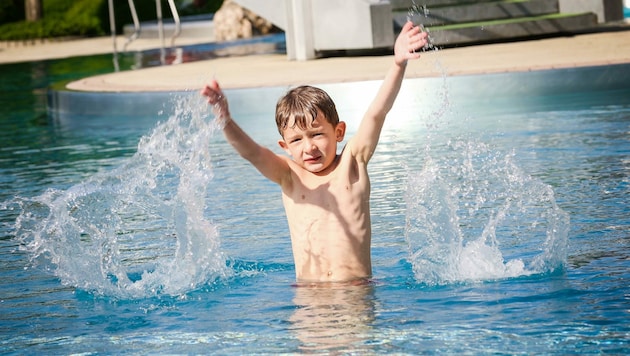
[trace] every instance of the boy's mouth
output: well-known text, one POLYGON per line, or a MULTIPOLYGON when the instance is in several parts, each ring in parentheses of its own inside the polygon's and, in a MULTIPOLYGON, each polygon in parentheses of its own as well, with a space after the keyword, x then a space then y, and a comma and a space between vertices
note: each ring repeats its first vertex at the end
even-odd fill
POLYGON ((306 163, 310 163, 310 164, 319 162, 319 161, 321 157, 317 156, 319 157, 313 157, 305 158, 303 161, 306 163))

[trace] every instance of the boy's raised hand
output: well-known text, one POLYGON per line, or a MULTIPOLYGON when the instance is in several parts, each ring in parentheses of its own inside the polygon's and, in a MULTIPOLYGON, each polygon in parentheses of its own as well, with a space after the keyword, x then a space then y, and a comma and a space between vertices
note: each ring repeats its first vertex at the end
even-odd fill
POLYGON ((394 59, 396 64, 401 65, 405 64, 407 60, 420 58, 420 54, 418 51, 428 43, 428 36, 426 32, 422 32, 419 26, 415 26, 411 21, 407 21, 403 27, 395 42, 394 49, 394 59))
POLYGON ((222 121, 229 120, 230 116, 227 99, 223 93, 216 80, 213 80, 201 90, 201 94, 207 98, 208 103, 212 105, 214 114, 217 119, 222 121))

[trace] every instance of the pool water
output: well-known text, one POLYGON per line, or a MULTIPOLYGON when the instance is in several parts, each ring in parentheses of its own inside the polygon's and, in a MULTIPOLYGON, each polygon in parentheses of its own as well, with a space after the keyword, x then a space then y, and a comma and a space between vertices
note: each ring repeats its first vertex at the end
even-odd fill
MULTIPOLYGON (((298 353, 414 354, 423 353, 601 353, 626 354, 630 351, 628 319, 630 307, 629 273, 630 209, 630 69, 628 65, 542 72, 406 80, 371 163, 374 283, 368 285, 321 288, 294 288, 294 269, 279 189, 256 172, 229 148, 197 92, 137 94, 46 93, 49 84, 82 76, 80 61, 93 62, 96 57, 2 66, 0 177, 0 349, 4 354, 139 353, 293 354, 298 353), (51 75, 51 68, 70 68, 65 74, 51 75)), ((259 142, 276 148, 277 132, 272 118, 276 99, 288 88, 228 90, 234 118, 259 142)), ((379 82, 326 85, 352 135, 379 82)), ((92 73, 110 71, 111 62, 92 73)))

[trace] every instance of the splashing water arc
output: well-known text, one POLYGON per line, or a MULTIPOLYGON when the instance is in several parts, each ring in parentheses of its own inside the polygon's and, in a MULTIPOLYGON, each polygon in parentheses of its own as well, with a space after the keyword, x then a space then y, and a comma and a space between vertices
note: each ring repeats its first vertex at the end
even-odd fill
POLYGON ((197 94, 174 98, 174 113, 167 121, 158 125, 151 134, 142 138, 136 154, 111 171, 101 172, 66 190, 49 189, 44 195, 20 201, 23 213, 16 222, 18 238, 38 263, 44 263, 63 283, 98 294, 123 298, 140 298, 158 295, 180 295, 227 273, 225 259, 220 249, 220 242, 216 227, 204 218, 206 187, 212 178, 211 159, 208 144, 216 129, 214 121, 207 120, 206 106, 197 94))
POLYGON ((410 172, 406 198, 406 235, 415 277, 418 281, 432 285, 466 281, 489 280, 548 273, 562 268, 566 262, 566 251, 569 222, 569 216, 557 206, 552 188, 539 180, 525 174, 514 162, 514 154, 502 154, 494 151, 486 144, 469 140, 450 143, 448 153, 438 160, 429 156, 422 170, 418 172, 410 172))

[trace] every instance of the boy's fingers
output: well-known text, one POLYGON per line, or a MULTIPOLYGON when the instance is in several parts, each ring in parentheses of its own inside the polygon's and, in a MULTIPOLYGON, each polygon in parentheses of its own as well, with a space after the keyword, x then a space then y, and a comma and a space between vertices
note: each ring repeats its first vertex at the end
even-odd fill
POLYGON ((211 82, 211 85, 213 89, 217 91, 221 91, 219 84, 214 78, 211 82))

